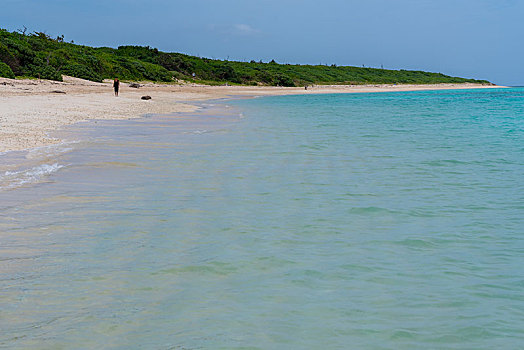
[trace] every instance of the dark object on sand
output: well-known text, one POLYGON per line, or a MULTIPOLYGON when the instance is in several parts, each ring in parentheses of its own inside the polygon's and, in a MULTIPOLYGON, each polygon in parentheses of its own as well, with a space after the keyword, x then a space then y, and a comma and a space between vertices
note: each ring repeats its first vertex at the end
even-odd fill
POLYGON ((66 94, 66 93, 65 91, 57 90, 53 90, 49 92, 51 93, 62 94, 66 94))
POLYGON ((144 100, 148 100, 152 99, 151 96, 142 96, 141 99, 144 100))
POLYGON ((129 87, 134 88, 140 88, 141 86, 140 84, 136 83, 131 83, 130 82, 129 87))

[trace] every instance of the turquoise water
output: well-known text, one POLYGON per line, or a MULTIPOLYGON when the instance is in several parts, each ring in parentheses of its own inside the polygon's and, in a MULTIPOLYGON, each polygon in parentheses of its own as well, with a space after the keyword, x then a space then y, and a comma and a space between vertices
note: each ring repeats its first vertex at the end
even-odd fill
POLYGON ((179 117, 158 116, 126 121, 102 121, 78 124, 66 132, 81 141, 20 154, 2 155, 0 202, 0 347, 7 348, 302 349, 517 349, 524 343, 524 89, 510 89, 276 97, 221 102, 205 106, 205 114, 179 117), (8 161, 23 160, 23 166, 15 169, 8 161))

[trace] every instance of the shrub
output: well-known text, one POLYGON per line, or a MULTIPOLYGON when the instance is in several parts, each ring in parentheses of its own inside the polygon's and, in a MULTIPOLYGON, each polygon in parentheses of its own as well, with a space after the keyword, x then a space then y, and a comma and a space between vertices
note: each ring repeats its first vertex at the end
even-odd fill
POLYGON ((20 74, 20 65, 17 59, 16 58, 9 50, 6 46, 0 43, 0 62, 4 62, 5 63, 10 67, 12 71, 17 73, 20 74))
POLYGON ((35 52, 31 48, 28 43, 23 41, 17 40, 10 38, 4 38, 2 41, 3 43, 9 50, 13 56, 17 57, 18 60, 21 66, 24 66, 32 63, 35 57, 35 52))
POLYGON ((193 69, 192 63, 188 61, 179 56, 175 55, 176 54, 159 53, 155 60, 155 62, 168 70, 173 71, 181 72, 189 75, 192 73, 193 69))
POLYGON ((15 79, 15 76, 13 72, 9 66, 5 63, 4 62, 0 62, 0 77, 15 79))
POLYGON ((144 61, 141 65, 143 70, 142 73, 143 77, 147 80, 157 81, 168 82, 172 81, 172 74, 165 68, 158 65, 149 63, 144 61))
POLYGON ((52 66, 38 65, 30 65, 28 68, 28 75, 34 77, 38 77, 42 79, 45 79, 58 81, 62 81, 62 77, 60 73, 53 67, 52 66))
POLYGON ((68 64, 61 69, 61 73, 70 76, 97 82, 102 82, 102 76, 91 69, 87 66, 79 64, 68 64))
POLYGON ((278 74, 274 79, 273 84, 274 85, 289 87, 294 87, 295 85, 294 81, 288 76, 282 74, 278 74))
POLYGON ((213 75, 220 80, 224 80, 228 81, 237 82, 238 81, 238 77, 235 71, 230 65, 226 64, 220 64, 216 66, 215 66, 213 70, 213 75))

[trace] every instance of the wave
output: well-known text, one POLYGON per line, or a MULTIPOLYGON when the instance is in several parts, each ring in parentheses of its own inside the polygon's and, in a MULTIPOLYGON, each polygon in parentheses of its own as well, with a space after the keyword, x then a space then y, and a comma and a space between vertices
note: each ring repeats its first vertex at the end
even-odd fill
POLYGON ((202 130, 196 130, 185 132, 182 133, 185 134, 195 134, 199 135, 200 134, 204 134, 212 132, 212 131, 204 129, 202 130))
POLYGON ((38 159, 52 157, 70 152, 74 149, 73 145, 81 141, 63 141, 59 143, 45 146, 38 147, 28 150, 26 156, 27 159, 38 159))
POLYGON ((40 182, 47 177, 65 166, 57 163, 52 164, 43 164, 32 168, 15 171, 5 171, 5 173, 0 175, 0 190, 11 189, 17 188, 29 184, 36 183, 40 182))

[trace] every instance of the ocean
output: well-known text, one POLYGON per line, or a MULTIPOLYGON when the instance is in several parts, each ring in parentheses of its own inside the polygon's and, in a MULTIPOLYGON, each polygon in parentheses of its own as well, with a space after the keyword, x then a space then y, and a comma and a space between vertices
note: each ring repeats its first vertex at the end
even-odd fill
POLYGON ((524 342, 524 88, 286 96, 204 102, 200 113, 174 116, 151 116, 125 121, 94 121, 76 124, 58 133, 67 141, 60 145, 0 155, 0 348, 111 349, 518 349, 524 342))

